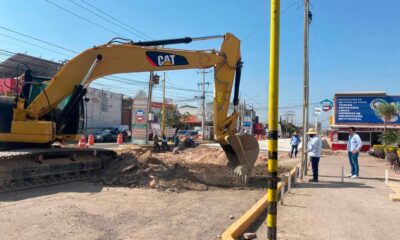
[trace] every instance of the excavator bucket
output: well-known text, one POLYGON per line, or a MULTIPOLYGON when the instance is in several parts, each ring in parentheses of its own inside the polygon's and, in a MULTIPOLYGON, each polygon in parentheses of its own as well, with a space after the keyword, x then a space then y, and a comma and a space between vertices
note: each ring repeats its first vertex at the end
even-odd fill
POLYGON ((257 140, 254 136, 247 134, 242 135, 237 135, 229 136, 227 140, 228 140, 229 145, 221 145, 226 154, 229 161, 228 165, 234 169, 234 173, 237 178, 241 181, 247 183, 248 179, 251 175, 252 170, 256 161, 258 157, 259 151, 259 145, 257 140))

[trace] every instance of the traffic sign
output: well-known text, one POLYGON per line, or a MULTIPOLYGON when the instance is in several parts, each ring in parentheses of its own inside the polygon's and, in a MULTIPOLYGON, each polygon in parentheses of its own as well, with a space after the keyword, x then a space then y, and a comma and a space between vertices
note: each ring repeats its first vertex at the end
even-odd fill
POLYGON ((322 108, 323 111, 326 112, 330 111, 333 107, 333 102, 328 99, 325 99, 321 101, 320 104, 322 108))
POLYGON ((322 110, 321 108, 317 108, 317 106, 314 110, 314 114, 319 115, 321 114, 322 110))

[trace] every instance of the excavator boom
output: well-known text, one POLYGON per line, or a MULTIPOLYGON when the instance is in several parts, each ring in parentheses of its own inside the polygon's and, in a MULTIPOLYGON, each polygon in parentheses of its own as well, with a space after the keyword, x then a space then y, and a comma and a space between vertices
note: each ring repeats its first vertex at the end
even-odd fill
POLYGON ((120 39, 114 39, 106 44, 88 49, 67 62, 48 83, 41 93, 30 102, 20 96, 15 99, 12 109, 8 108, 12 115, 8 120, 0 122, 0 142, 5 144, 18 143, 49 145, 55 141, 72 140, 77 138, 78 134, 71 133, 69 124, 78 111, 79 105, 86 93, 86 89, 92 81, 102 77, 114 74, 153 71, 168 71, 173 70, 214 68, 214 127, 215 140, 220 143, 227 154, 231 166, 235 168, 240 167, 238 172, 248 174, 256 161, 259 152, 258 143, 255 138, 249 135, 242 136, 235 133, 238 116, 237 109, 241 68, 240 41, 232 34, 228 33, 222 36, 215 36, 203 38, 185 38, 143 42, 128 42, 120 43, 120 39), (158 45, 164 45, 182 43, 188 43, 195 40, 205 40, 214 38, 224 38, 220 50, 208 50, 196 51, 162 48, 158 45), (231 93, 235 81, 234 102, 234 110, 232 114, 228 115, 231 93), (68 97, 68 102, 63 109, 59 110, 54 118, 56 107, 68 97))

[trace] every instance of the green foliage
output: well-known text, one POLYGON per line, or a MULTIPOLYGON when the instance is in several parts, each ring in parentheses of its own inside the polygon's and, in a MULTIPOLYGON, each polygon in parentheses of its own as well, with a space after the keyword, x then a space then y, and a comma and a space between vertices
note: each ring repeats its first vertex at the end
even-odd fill
POLYGON ((400 132, 394 131, 389 131, 382 133, 379 137, 379 141, 383 144, 387 146, 389 145, 393 146, 397 146, 400 145, 400 132))
MULTIPOLYGON (((182 120, 186 118, 191 114, 187 113, 182 114, 177 111, 176 108, 166 108, 166 112, 165 118, 166 116, 166 127, 168 127, 180 129, 185 129, 186 127, 182 120)), ((160 123, 161 125, 162 117, 162 111, 161 111, 157 113, 157 117, 160 119, 160 123)))
POLYGON ((396 116, 400 110, 400 109, 399 105, 395 104, 384 103, 380 103, 376 110, 376 114, 380 117, 382 118, 385 123, 389 122, 392 118, 396 116))
POLYGON ((398 145, 399 141, 399 137, 398 133, 392 132, 387 132, 386 128, 387 122, 389 122, 398 114, 400 110, 400 106, 396 103, 382 103, 380 104, 379 104, 376 110, 376 114, 383 119, 384 123, 384 133, 381 135, 380 140, 384 145, 394 145, 392 144, 398 145))

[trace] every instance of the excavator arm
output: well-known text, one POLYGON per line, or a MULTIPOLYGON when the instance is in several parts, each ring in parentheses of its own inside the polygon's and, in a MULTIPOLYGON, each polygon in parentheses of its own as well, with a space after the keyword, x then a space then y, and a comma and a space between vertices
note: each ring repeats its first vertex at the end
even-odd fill
POLYGON ((244 163, 249 169, 253 166, 258 154, 258 142, 252 137, 246 136, 241 139, 235 132, 238 116, 237 108, 241 67, 240 42, 233 34, 228 33, 223 36, 223 42, 219 51, 212 50, 200 51, 195 51, 161 48, 157 46, 163 45, 189 42, 190 38, 159 41, 117 44, 112 42, 91 48, 81 53, 66 63, 52 79, 44 90, 27 106, 24 99, 19 98, 13 111, 13 117, 9 133, 0 133, 0 142, 51 143, 57 139, 62 139, 61 135, 63 122, 68 120, 67 116, 73 110, 74 100, 79 101, 85 95, 87 86, 96 79, 109 75, 123 73, 178 70, 187 69, 202 69, 214 67, 214 136, 224 149, 231 163, 235 167, 244 163), (44 116, 57 107, 65 98, 71 95, 70 104, 61 115, 60 119, 48 121, 44 120, 44 116), (228 116, 228 112, 232 89, 235 81, 234 112, 228 116))

